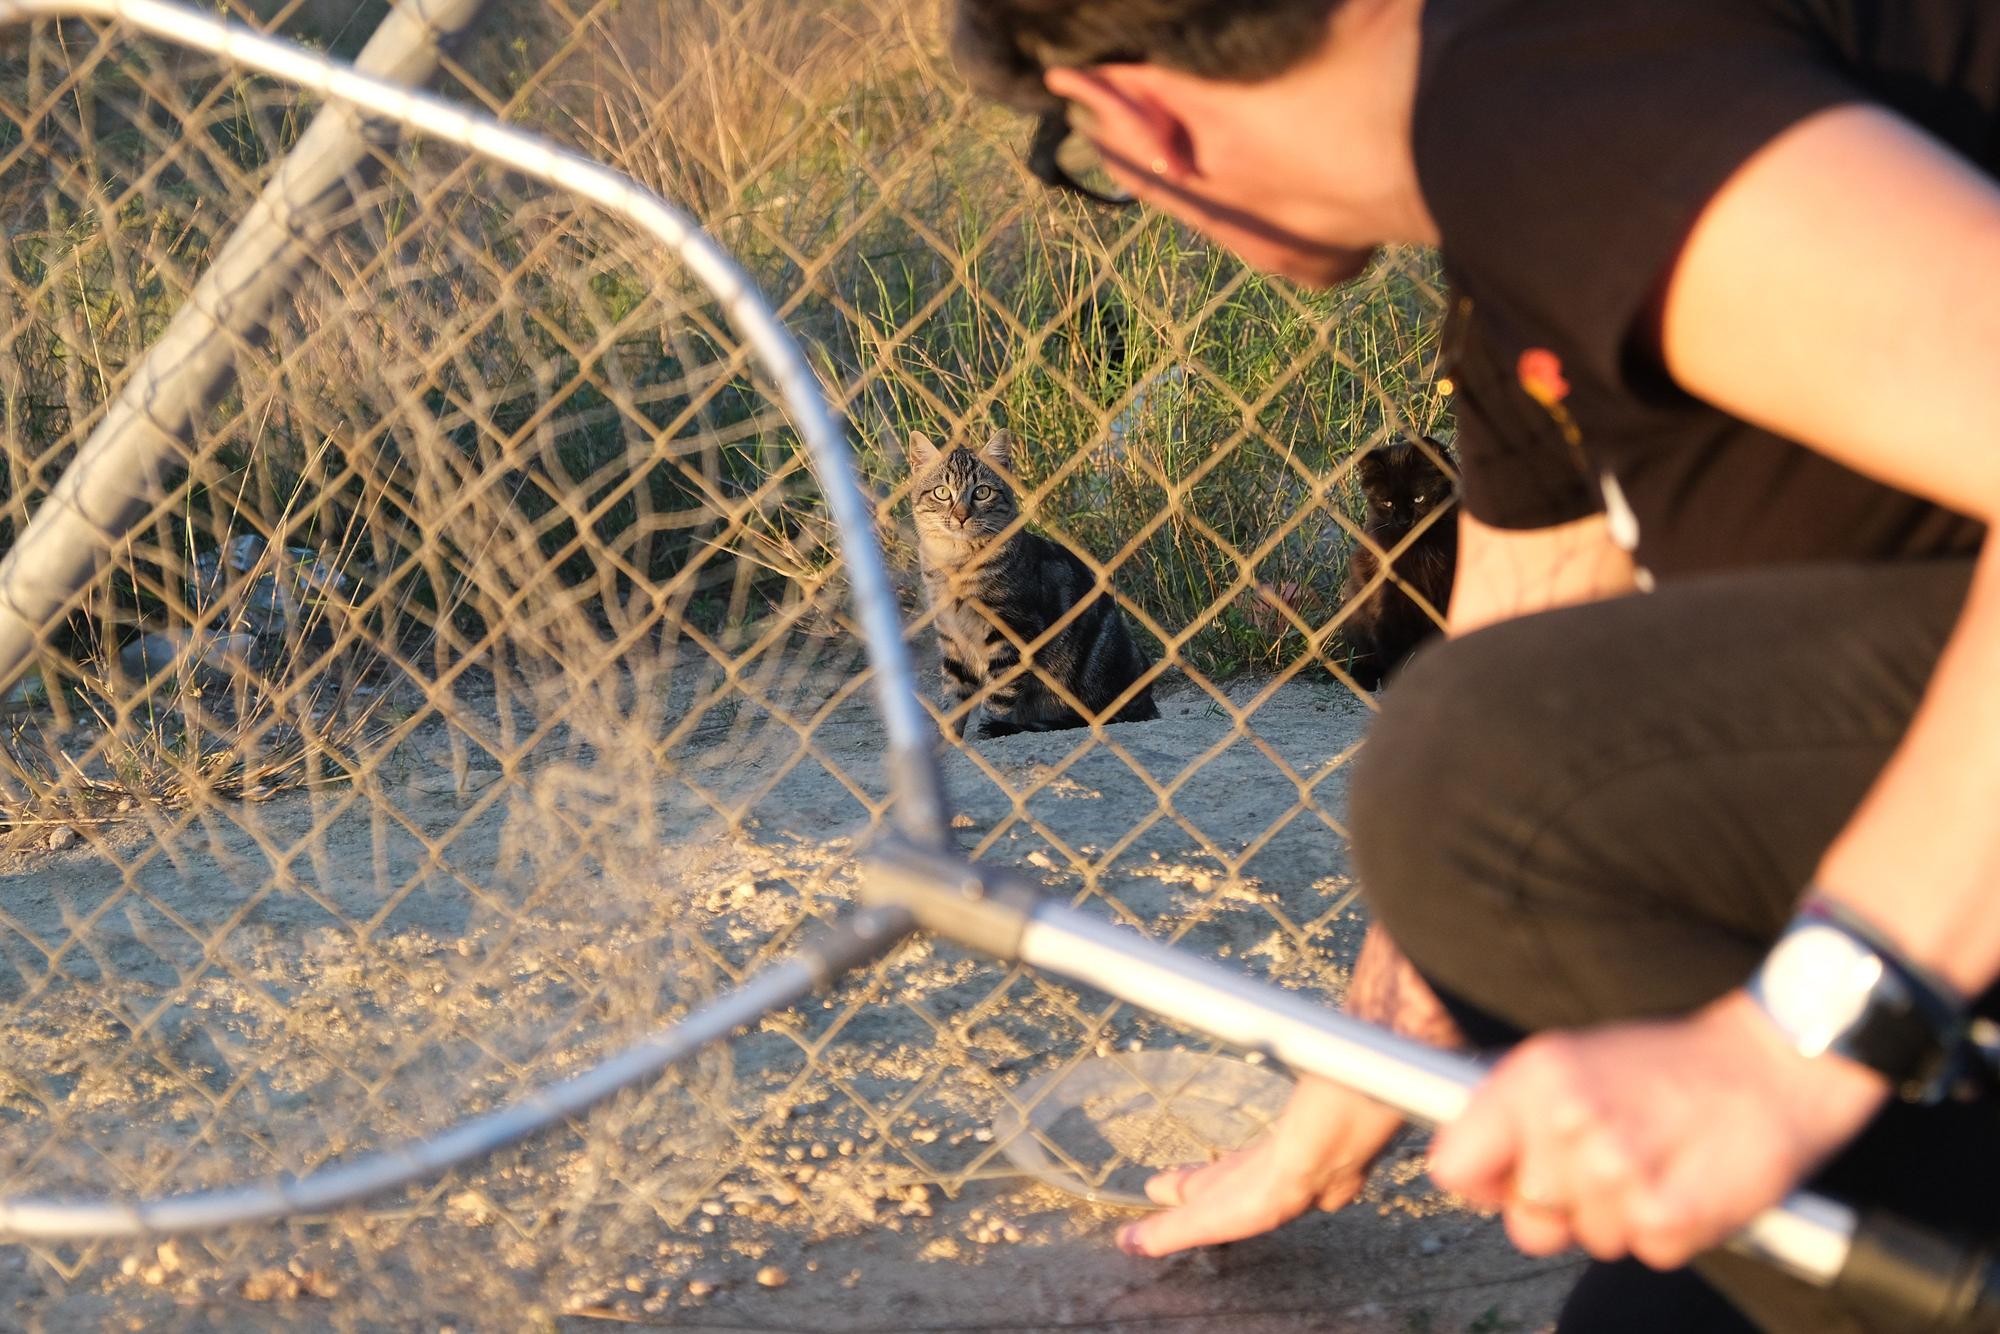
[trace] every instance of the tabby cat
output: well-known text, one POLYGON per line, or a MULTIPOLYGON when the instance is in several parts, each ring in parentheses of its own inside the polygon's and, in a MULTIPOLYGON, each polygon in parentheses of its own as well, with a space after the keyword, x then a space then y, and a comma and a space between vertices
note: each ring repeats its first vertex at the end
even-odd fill
MULTIPOLYGON (((1365 592, 1381 568, 1381 560, 1367 542, 1354 545, 1341 598, 1342 606, 1359 601, 1343 623, 1342 633, 1349 655, 1348 673, 1365 689, 1376 690, 1425 641, 1440 631, 1436 620, 1398 584, 1386 581, 1365 592)), ((1404 541, 1424 517, 1453 498, 1453 481, 1434 459, 1449 459, 1445 446, 1425 436, 1426 449, 1412 440, 1368 452, 1356 466, 1366 506, 1363 531, 1373 546, 1388 554, 1404 541)), ((1442 615, 1449 601, 1457 558, 1458 526, 1453 515, 1439 516, 1395 561, 1395 574, 1442 615)))
POLYGON ((1152 666, 1108 591, 1095 591, 1096 577, 1080 557, 1058 541, 1019 528, 1002 538, 1021 511, 1010 481, 1012 438, 1003 431, 977 451, 961 446, 944 451, 920 434, 909 441, 916 528, 926 591, 935 614, 949 708, 958 709, 958 726, 971 714, 961 706, 979 697, 986 715, 976 734, 983 737, 1088 726, 1069 701, 1107 722, 1145 721, 1159 717, 1149 683, 1130 695, 1111 717, 1105 715, 1152 666), (1084 609, 1034 651, 1027 670, 1018 670, 1022 646, 1033 646, 1079 602, 1084 609))

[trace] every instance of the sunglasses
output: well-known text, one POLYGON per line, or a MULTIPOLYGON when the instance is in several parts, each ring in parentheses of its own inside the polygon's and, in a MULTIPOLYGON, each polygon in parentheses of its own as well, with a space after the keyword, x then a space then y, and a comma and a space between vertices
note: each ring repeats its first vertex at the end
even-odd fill
POLYGON ((1056 107, 1040 115, 1028 154, 1027 169, 1044 185, 1107 207, 1122 209, 1136 206, 1139 201, 1112 178, 1096 145, 1072 126, 1066 107, 1056 107))

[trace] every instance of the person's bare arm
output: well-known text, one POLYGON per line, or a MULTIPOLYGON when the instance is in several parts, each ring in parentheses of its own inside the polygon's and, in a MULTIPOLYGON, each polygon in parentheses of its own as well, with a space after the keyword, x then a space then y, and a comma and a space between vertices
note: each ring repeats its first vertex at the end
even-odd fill
POLYGON ((1613 542, 1605 516, 1596 515, 1558 526, 1532 530, 1496 529, 1462 513, 1459 522, 1459 560, 1447 617, 1449 634, 1460 636, 1496 622, 1544 610, 1630 593, 1635 588, 1635 568, 1631 557, 1613 542))
MULTIPOLYGON (((1795 130, 1750 164, 1716 201, 1693 235, 1664 307, 1663 345, 1668 367, 1685 387, 1734 413, 1803 441, 1857 470, 1990 523, 2000 516, 2000 186, 1931 138, 1886 112, 1857 107, 1825 114, 1795 130)), ((1821 883, 1968 992, 1984 987, 2000 969, 2000 837, 1992 814, 2000 807, 2000 570, 1990 542, 1970 603, 1905 744, 1821 869, 1821 883)))
MULTIPOLYGON (((1689 392, 1874 477, 1989 523, 2000 513, 2000 186, 1918 130, 1882 109, 1853 105, 1799 124, 1746 164, 1701 216, 1666 288, 1661 342, 1667 367, 1689 392)), ((1631 1253, 1661 1268, 1679 1265, 1771 1204, 1860 1130, 1888 1093, 1881 1077, 1831 1054, 1808 1059, 1782 1041, 1740 989, 1685 1020, 1536 1037, 1515 1050, 1434 1146, 1433 1173, 1446 1187, 1506 1209, 1510 1230, 1524 1250, 1547 1254, 1576 1242, 1604 1260, 1631 1253)), ((2000 824, 2000 552, 1989 542, 1957 629, 1899 750, 1818 868, 1818 883, 1963 992, 1978 993, 2000 972, 2000 824)))
MULTIPOLYGON (((1119 1245, 1132 1254, 1155 1255, 1262 1234, 1314 1208, 1339 1209, 1357 1197, 1371 1168, 1403 1122, 1398 1115, 1329 1081, 1304 1075, 1273 1132, 1258 1144, 1211 1164, 1161 1173, 1147 1183, 1148 1195, 1171 1209, 1120 1231, 1119 1245)), ((1633 587, 1633 562, 1612 541, 1602 516, 1537 531, 1499 530, 1461 515, 1459 558, 1447 620, 1449 633, 1457 636, 1510 617, 1627 592, 1633 587)), ((1435 1046, 1456 1048, 1464 1042, 1447 1011, 1381 927, 1371 926, 1359 951, 1344 1008, 1348 1014, 1435 1046)))

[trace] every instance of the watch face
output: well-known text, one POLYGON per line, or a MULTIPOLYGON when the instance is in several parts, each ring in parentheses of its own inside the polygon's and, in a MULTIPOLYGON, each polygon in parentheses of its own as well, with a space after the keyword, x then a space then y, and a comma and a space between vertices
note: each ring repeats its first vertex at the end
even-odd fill
POLYGON ((1880 958, 1837 929, 1808 923, 1789 932, 1768 957, 1757 981, 1759 999, 1775 1024, 1807 1055, 1822 1054, 1860 1021, 1885 968, 1880 958))

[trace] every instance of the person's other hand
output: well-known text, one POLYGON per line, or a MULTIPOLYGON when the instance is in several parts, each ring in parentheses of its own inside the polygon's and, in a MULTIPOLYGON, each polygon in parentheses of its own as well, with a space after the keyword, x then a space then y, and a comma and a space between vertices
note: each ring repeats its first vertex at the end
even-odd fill
POLYGON ((1742 992, 1736 992, 1685 1020, 1537 1036, 1513 1050, 1475 1095, 1466 1112, 1434 1140, 1430 1168, 1437 1183, 1484 1206, 1501 1209, 1515 1244, 1531 1255, 1550 1255, 1576 1244, 1601 1261, 1631 1255, 1656 1268, 1673 1269, 1721 1241, 1772 1205, 1861 1130, 1887 1097, 1886 1080, 1838 1057, 1804 1058, 1788 1045, 1742 992))
POLYGON ((1271 1134, 1254 1145, 1207 1165, 1161 1172, 1146 1183, 1147 1195, 1169 1209, 1121 1230, 1117 1243, 1129 1254, 1159 1257, 1189 1248, 1237 1240, 1268 1232, 1313 1208, 1338 1209, 1358 1195, 1371 1166, 1402 1122, 1395 1113, 1326 1081, 1304 1076, 1271 1134))

